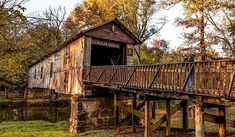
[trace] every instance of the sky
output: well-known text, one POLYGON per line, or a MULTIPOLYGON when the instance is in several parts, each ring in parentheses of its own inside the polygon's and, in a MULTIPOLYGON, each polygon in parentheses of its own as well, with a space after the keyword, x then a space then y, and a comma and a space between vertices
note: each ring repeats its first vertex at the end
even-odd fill
MULTIPOLYGON (((175 6, 169 10, 164 10, 156 13, 153 18, 153 21, 159 17, 163 16, 167 16, 168 21, 169 21, 163 28, 157 38, 163 39, 169 41, 169 46, 171 49, 177 47, 181 45, 183 40, 181 38, 180 40, 180 35, 182 32, 182 27, 177 27, 174 25, 174 21, 176 17, 181 17, 183 12, 180 6, 175 6)), ((48 8, 51 7, 56 7, 61 6, 66 8, 67 14, 68 15, 70 11, 72 11, 76 4, 77 3, 81 2, 81 0, 28 0, 30 1, 25 4, 26 10, 24 14, 27 15, 34 12, 38 12, 43 11, 48 8)))

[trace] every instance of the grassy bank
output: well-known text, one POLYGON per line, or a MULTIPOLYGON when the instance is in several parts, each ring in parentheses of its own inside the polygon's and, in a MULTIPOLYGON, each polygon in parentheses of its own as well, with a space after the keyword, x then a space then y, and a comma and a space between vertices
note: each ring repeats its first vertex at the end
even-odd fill
MULTIPOLYGON (((71 136, 68 132, 69 125, 68 122, 48 123, 49 122, 39 121, 27 121, 25 122, 4 122, 0 124, 0 137, 44 137, 66 137, 71 136)), ((113 133, 106 131, 91 131, 84 133, 74 136, 72 137, 112 137, 114 136, 113 133)))

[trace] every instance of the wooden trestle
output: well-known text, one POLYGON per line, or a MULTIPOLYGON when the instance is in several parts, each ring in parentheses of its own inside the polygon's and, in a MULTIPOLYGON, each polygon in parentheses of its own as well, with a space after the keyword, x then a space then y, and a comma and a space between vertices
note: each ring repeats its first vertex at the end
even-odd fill
POLYGON ((144 136, 149 137, 153 135, 154 131, 164 123, 166 123, 166 136, 171 136, 171 116, 178 111, 182 111, 182 128, 186 133, 188 130, 188 101, 193 102, 193 107, 195 118, 195 137, 204 137, 204 121, 211 122, 219 125, 219 137, 226 137, 226 125, 235 128, 235 121, 226 121, 225 107, 235 106, 234 100, 235 98, 235 89, 233 85, 235 73, 235 66, 234 61, 214 61, 212 62, 200 62, 190 63, 170 64, 166 64, 146 66, 98 66, 89 68, 84 70, 84 82, 99 87, 108 88, 114 91, 114 103, 116 118, 117 133, 121 126, 125 124, 127 120, 131 120, 132 131, 135 132, 137 123, 137 117, 144 119, 144 128, 145 126, 144 136), (155 106, 151 104, 157 100, 166 100, 166 114, 161 117, 155 116, 155 106), (124 95, 132 95, 132 105, 129 106, 118 97, 123 95, 125 93, 124 95), (218 115, 206 113, 204 111, 205 106, 207 106, 218 108, 218 115), (120 119, 120 110, 123 110, 129 113, 125 118, 120 119), (193 72, 193 87, 189 87, 190 76, 193 72), (178 104, 174 106, 171 106, 171 100, 179 100, 178 104))

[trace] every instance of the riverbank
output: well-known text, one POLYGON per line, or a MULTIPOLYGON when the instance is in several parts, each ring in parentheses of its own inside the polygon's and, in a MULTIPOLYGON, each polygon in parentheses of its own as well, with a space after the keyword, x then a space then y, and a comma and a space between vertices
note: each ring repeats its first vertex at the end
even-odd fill
MULTIPOLYGON (((0 124, 0 137, 14 137, 12 136, 19 137, 66 137, 71 136, 68 131, 69 131, 69 122, 65 121, 55 123, 51 123, 43 121, 26 121, 22 122, 4 122, 0 124)), ((101 130, 97 131, 91 131, 80 134, 71 137, 114 137, 114 133, 113 135, 112 131, 104 131, 101 130)))

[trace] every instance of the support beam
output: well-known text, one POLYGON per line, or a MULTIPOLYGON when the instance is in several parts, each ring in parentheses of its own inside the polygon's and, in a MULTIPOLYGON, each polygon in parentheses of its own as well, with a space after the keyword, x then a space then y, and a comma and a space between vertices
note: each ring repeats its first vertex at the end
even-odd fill
POLYGON ((114 94, 114 106, 115 120, 116 131, 118 134, 119 130, 119 108, 117 104, 118 100, 118 94, 114 94))
POLYGON ((79 104, 78 99, 79 98, 78 95, 72 95, 71 98, 71 109, 70 124, 70 132, 73 136, 74 135, 78 133, 78 111, 79 107, 78 109, 79 104))
MULTIPOLYGON (((155 120, 157 121, 153 123, 150 121, 152 124, 151 128, 151 132, 152 132, 162 125, 166 120, 166 115, 162 116, 159 120, 155 120)), ((181 102, 175 106, 172 108, 171 107, 170 116, 171 116, 181 109, 181 106, 182 102, 181 102)))
POLYGON ((185 100, 183 101, 182 102, 182 117, 183 129, 185 133, 188 129, 188 102, 189 101, 185 100))
POLYGON ((152 119, 155 119, 156 117, 156 104, 155 100, 153 101, 152 102, 152 119))
POLYGON ((137 111, 139 110, 131 109, 133 108, 126 105, 127 104, 122 103, 119 101, 117 101, 116 104, 117 108, 118 106, 119 108, 124 110, 128 112, 133 114, 138 117, 143 118, 145 117, 144 113, 137 111))
POLYGON ((200 101, 196 101, 195 104, 195 137, 204 137, 204 124, 203 109, 203 103, 200 101))
MULTIPOLYGON (((132 131, 133 133, 136 132, 136 127, 137 119, 135 115, 134 114, 130 115, 132 116, 132 131)), ((132 101, 132 109, 136 109, 136 94, 133 94, 132 101)))
POLYGON ((149 111, 150 109, 150 105, 149 100, 145 100, 145 126, 144 137, 149 137, 150 135, 150 115, 149 111))
POLYGON ((170 111, 171 111, 170 108, 170 101, 168 98, 166 101, 166 135, 167 137, 170 136, 171 129, 170 128, 170 121, 171 123, 170 116, 171 118, 170 111))
POLYGON ((219 112, 218 113, 220 117, 219 124, 219 137, 225 137, 226 135, 226 118, 225 107, 224 106, 220 106, 219 108, 219 112))
MULTIPOLYGON (((132 117, 132 113, 129 113, 126 117, 119 122, 119 126, 121 126, 124 122, 125 124, 125 120, 126 121, 132 117)), ((139 104, 136 108, 137 112, 138 111, 142 108, 143 108, 143 107, 145 103, 144 101, 143 103, 139 104)))

